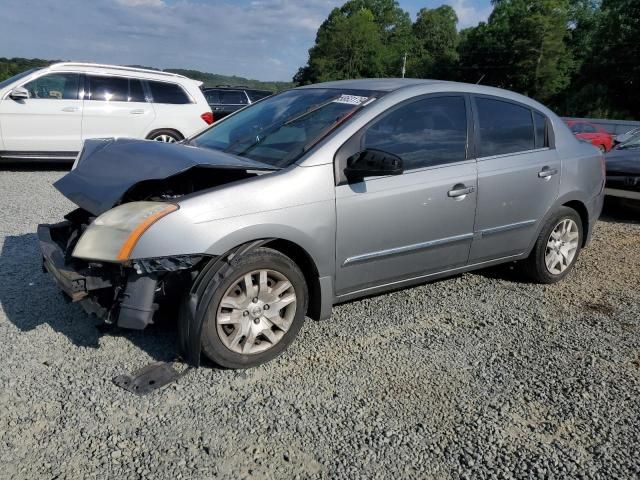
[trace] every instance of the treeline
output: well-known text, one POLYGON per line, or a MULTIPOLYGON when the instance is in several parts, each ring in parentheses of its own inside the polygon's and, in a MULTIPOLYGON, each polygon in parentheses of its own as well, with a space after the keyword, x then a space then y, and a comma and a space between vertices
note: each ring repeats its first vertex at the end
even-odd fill
MULTIPOLYGON (((228 85, 244 85, 253 88, 265 89, 273 91, 280 91, 292 87, 294 83, 286 82, 267 82, 249 79, 243 77, 222 75, 194 70, 176 69, 166 69, 165 71, 176 73, 198 80, 203 81, 205 86, 228 85)), ((60 60, 29 59, 21 58, 4 58, 0 57, 0 81, 1 81, 23 71, 33 68, 40 68, 57 62, 60 60)), ((137 67, 158 70, 152 67, 136 66, 137 67)))
POLYGON ((456 12, 449 6, 420 10, 415 21, 393 0, 349 0, 342 7, 334 9, 318 30, 315 45, 309 50, 309 62, 297 72, 294 81, 301 84, 340 79, 371 77, 400 77, 404 63, 407 77, 443 79, 490 85, 517 91, 537 99, 564 115, 628 119, 640 119, 640 0, 492 0, 493 10, 487 22, 458 31, 456 12))

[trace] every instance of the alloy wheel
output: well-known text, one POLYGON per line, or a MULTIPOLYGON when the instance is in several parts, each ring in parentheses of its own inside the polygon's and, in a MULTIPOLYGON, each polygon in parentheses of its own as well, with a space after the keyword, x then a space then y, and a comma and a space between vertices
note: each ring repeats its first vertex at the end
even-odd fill
POLYGON ((545 264, 548 271, 553 275, 558 275, 564 272, 571 264, 576 254, 579 244, 579 229, 577 223, 572 219, 565 218, 560 221, 552 231, 547 242, 545 254, 545 264))
POLYGON ((176 138, 170 135, 164 134, 160 134, 153 138, 153 140, 166 143, 174 143, 177 141, 176 138))
POLYGON ((236 280, 223 296, 218 307, 216 318, 217 332, 223 344, 231 351, 242 354, 254 354, 263 352, 271 348, 281 340, 292 325, 296 312, 296 295, 293 285, 285 275, 274 270, 263 269, 251 272, 236 280))

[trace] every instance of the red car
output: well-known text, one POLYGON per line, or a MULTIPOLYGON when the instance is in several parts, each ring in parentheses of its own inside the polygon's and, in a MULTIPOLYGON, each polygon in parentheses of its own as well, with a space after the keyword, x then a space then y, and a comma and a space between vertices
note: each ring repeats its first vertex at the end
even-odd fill
POLYGON ((578 120, 566 120, 567 124, 576 137, 589 142, 598 148, 604 153, 610 151, 613 145, 613 137, 602 128, 586 121, 578 120))

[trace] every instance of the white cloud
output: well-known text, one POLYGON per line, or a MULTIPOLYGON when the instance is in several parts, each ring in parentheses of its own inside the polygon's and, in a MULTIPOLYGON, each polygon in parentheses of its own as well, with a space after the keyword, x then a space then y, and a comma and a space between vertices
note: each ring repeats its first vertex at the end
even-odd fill
POLYGON ((459 20, 458 28, 465 28, 477 25, 479 22, 487 20, 493 8, 491 5, 479 6, 473 4, 473 1, 465 0, 453 0, 448 2, 455 10, 459 20))
POLYGON ((142 6, 147 7, 161 7, 165 6, 164 0, 116 0, 117 3, 124 6, 134 7, 138 7, 142 6))
POLYGON ((231 74, 266 80, 290 80, 300 66, 307 62, 307 49, 313 45, 316 30, 334 6, 341 5, 343 0, 113 0, 106 2, 88 2, 84 0, 1 0, 4 4, 3 27, 0 31, 0 56, 14 56, 91 61, 106 63, 143 65, 166 68, 190 68, 214 73, 231 74), (43 15, 25 16, 17 12, 38 11, 43 15), (24 31, 36 31, 37 35, 24 36, 24 31), (71 23, 75 26, 71 32, 67 28, 71 23))

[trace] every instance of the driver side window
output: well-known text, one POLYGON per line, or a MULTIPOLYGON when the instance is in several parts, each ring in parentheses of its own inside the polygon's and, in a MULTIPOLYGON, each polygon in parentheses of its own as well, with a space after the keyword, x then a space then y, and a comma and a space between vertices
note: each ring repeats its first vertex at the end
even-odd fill
POLYGON ((30 99, 78 99, 79 74, 69 73, 55 73, 40 77, 29 82, 23 86, 29 93, 30 99))
POLYGON ((467 118, 464 96, 442 96, 422 99, 397 108, 370 126, 364 134, 363 147, 381 150, 398 155, 402 158, 405 171, 466 160, 467 136, 467 118))

